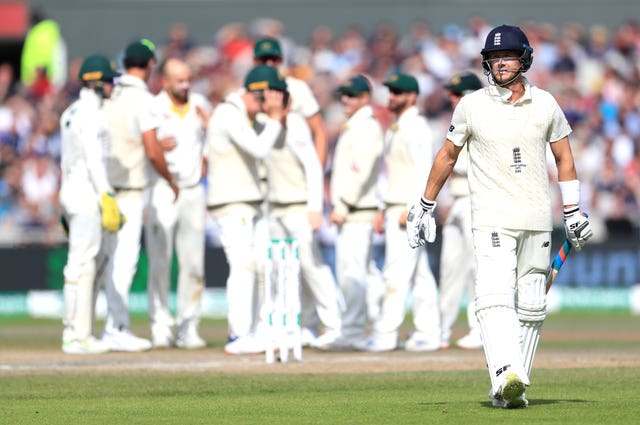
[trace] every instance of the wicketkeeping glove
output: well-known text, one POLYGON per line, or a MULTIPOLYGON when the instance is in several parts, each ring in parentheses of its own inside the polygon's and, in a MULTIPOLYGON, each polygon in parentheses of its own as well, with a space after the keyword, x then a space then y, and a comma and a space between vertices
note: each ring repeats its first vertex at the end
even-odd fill
POLYGON ((583 213, 580 213, 579 208, 575 207, 576 208, 564 209, 564 219, 567 238, 570 242, 576 251, 580 251, 587 240, 591 238, 593 234, 587 215, 583 213))
POLYGON ((101 196, 100 205, 102 220, 102 225, 103 229, 109 232, 116 232, 121 229, 126 221, 125 216, 120 211, 117 203, 113 194, 104 192, 101 196))
POLYGON ((413 249, 424 245, 428 242, 431 243, 435 241, 436 237, 436 226, 435 219, 433 215, 436 205, 436 201, 429 201, 422 198, 418 204, 414 204, 410 209, 407 218, 407 224, 406 229, 408 242, 413 249))

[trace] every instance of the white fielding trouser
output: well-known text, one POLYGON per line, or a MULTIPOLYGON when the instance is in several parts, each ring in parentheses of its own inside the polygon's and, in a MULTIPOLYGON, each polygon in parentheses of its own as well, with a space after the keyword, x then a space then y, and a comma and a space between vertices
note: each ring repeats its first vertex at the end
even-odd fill
POLYGON ((347 338, 362 341, 365 337, 365 327, 367 319, 367 286, 370 262, 372 257, 372 221, 362 222, 350 222, 346 221, 340 229, 335 243, 336 255, 336 276, 346 305, 342 315, 342 334, 347 338))
POLYGON ((96 258, 100 249, 102 231, 100 210, 97 203, 93 204, 88 203, 87 210, 65 216, 69 227, 69 241, 67 261, 63 271, 65 281, 63 291, 65 302, 63 320, 65 328, 63 338, 67 340, 84 340, 92 334, 94 311, 94 281, 96 269, 96 258))
POLYGON ((228 308, 228 322, 229 338, 245 337, 255 332, 258 319, 258 295, 256 275, 257 270, 256 263, 255 225, 259 212, 259 207, 246 204, 229 204, 212 213, 220 231, 220 238, 229 267, 229 274, 226 284, 228 308))
POLYGON ((341 331, 341 315, 338 302, 338 289, 329 266, 324 263, 318 242, 314 237, 309 221, 308 214, 304 211, 296 211, 272 217, 270 221, 270 235, 274 238, 294 238, 298 241, 301 273, 301 286, 306 289, 301 292, 301 302, 303 306, 313 304, 320 320, 324 325, 327 331, 341 331))
POLYGON ((130 328, 129 305, 129 294, 138 263, 142 228, 143 208, 143 190, 123 190, 117 191, 115 197, 121 212, 126 218, 126 222, 119 232, 113 234, 105 233, 106 252, 109 257, 108 267, 105 282, 105 289, 107 300, 108 312, 104 331, 111 332, 130 328))
MULTIPOLYGON (((550 232, 500 229, 474 229, 474 243, 477 262, 476 313, 480 326, 485 354, 492 384, 492 394, 498 393, 507 375, 511 373, 517 374, 525 384, 529 384, 528 369, 523 351, 521 323, 520 318, 530 317, 529 321, 536 321, 539 326, 544 318, 546 302, 544 288, 544 277, 548 267, 550 255, 550 232), (525 309, 521 315, 520 311, 521 307, 525 309), (538 288, 531 288, 534 283, 538 288)), ((533 358, 533 351, 529 355, 533 358)))
POLYGON ((204 287, 205 221, 205 190, 200 184, 189 188, 181 188, 177 200, 166 180, 160 179, 148 191, 147 218, 145 225, 145 244, 148 255, 148 280, 149 314, 152 330, 157 327, 166 330, 172 327, 174 323, 169 307, 168 299, 170 290, 170 276, 174 245, 178 261, 177 308, 176 324, 181 329, 187 326, 197 326, 200 320, 201 300, 204 287))
POLYGON ((438 294, 435 279, 429 266, 426 248, 422 247, 413 250, 407 242, 405 227, 399 225, 400 214, 405 212, 405 207, 389 207, 385 214, 385 227, 386 241, 384 275, 386 292, 382 305, 381 315, 374 325, 374 338, 391 339, 397 339, 399 329, 404 319, 406 311, 406 301, 410 290, 413 295, 413 320, 416 334, 422 339, 429 342, 440 343, 440 317, 438 305, 438 294))
POLYGON ((470 333, 480 333, 475 313, 475 262, 473 246, 473 239, 471 221, 471 211, 470 196, 455 198, 445 223, 442 229, 442 247, 441 251, 439 292, 440 296, 441 326, 442 326, 441 343, 448 344, 451 338, 452 328, 459 314, 463 294, 467 295, 467 319, 470 333))

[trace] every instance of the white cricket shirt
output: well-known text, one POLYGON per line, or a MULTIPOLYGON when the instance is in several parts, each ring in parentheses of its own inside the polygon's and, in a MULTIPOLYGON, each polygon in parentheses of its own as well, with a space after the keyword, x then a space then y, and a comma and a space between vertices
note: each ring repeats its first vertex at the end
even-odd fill
POLYGON ((385 136, 385 154, 384 158, 387 171, 387 184, 382 196, 386 205, 409 205, 422 195, 429 171, 433 162, 432 131, 425 118, 419 114, 418 109, 414 106, 402 113, 396 122, 391 125, 385 136))
POLYGON ((323 173, 321 165, 316 153, 312 138, 311 132, 304 118, 300 114, 289 112, 286 119, 286 133, 284 146, 275 145, 266 159, 265 163, 268 175, 268 200, 275 204, 288 204, 305 203, 309 212, 322 212, 323 190, 323 173))
POLYGON ((550 93, 531 85, 524 79, 525 95, 514 104, 508 101, 512 91, 494 86, 490 86, 463 97, 454 112, 446 138, 458 146, 468 144, 470 160, 468 177, 472 204, 472 220, 474 228, 490 228, 497 227, 520 230, 552 231, 552 216, 548 177, 545 157, 547 144, 555 142, 569 135, 571 129, 560 107, 550 93))
POLYGON ((182 111, 177 109, 165 91, 161 91, 156 97, 156 111, 159 126, 156 134, 159 140, 172 135, 176 141, 176 147, 169 151, 165 151, 164 155, 170 172, 180 188, 187 188, 197 185, 201 178, 203 152, 205 132, 204 126, 197 112, 196 106, 210 111, 211 105, 201 94, 190 93, 187 104, 182 111))
POLYGON ((108 181, 105 165, 105 155, 108 149, 109 139, 106 117, 100 107, 101 100, 93 90, 82 88, 78 99, 63 112, 60 119, 61 137, 61 177, 60 200, 65 210, 69 213, 85 212, 87 207, 92 208, 99 202, 99 195, 104 192, 113 191, 108 181))

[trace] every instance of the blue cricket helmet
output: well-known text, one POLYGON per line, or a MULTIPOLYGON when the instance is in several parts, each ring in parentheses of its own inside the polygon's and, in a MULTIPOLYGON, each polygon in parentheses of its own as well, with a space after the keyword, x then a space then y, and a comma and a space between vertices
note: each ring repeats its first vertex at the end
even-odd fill
POLYGON ((530 45, 527 36, 518 26, 502 25, 491 30, 487 36, 484 47, 481 52, 483 59, 482 65, 485 70, 489 72, 489 65, 487 62, 487 54, 491 52, 509 50, 521 52, 520 58, 521 72, 526 72, 531 66, 533 59, 533 49, 530 45))

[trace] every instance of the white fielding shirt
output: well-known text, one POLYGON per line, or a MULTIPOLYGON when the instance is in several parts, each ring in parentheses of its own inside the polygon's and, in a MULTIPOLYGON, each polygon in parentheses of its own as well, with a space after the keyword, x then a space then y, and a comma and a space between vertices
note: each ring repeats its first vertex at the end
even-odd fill
POLYGON ((555 142, 569 135, 571 129, 559 105, 550 93, 529 84, 524 78, 525 95, 514 104, 508 101, 512 91, 494 86, 489 86, 463 97, 454 112, 446 138, 458 146, 468 144, 470 160, 468 177, 471 195, 473 227, 478 229, 495 227, 518 230, 552 231, 552 216, 548 177, 545 157, 547 144, 555 142))
POLYGON ((269 194, 268 198, 270 202, 280 204, 292 204, 306 202, 308 212, 322 212, 323 190, 323 171, 315 150, 310 130, 304 118, 300 114, 289 112, 286 119, 286 133, 284 146, 280 147, 276 144, 266 159, 269 185, 269 194))
POLYGON ((361 108, 350 117, 345 124, 337 142, 334 155, 331 179, 331 202, 334 209, 340 216, 346 216, 350 213, 359 210, 374 210, 378 208, 379 204, 376 192, 376 182, 379 175, 384 146, 384 136, 380 125, 374 117, 372 107, 367 105, 361 108))
POLYGON ((148 176, 151 166, 148 160, 142 138, 142 134, 158 127, 154 96, 148 90, 146 83, 139 78, 126 74, 118 79, 110 99, 105 100, 103 107, 106 113, 111 137, 111 141, 107 164, 107 171, 110 183, 116 188, 133 189, 142 189, 147 186, 149 180, 148 176))
POLYGON ((198 184, 201 178, 203 153, 205 133, 205 128, 197 112, 196 106, 210 111, 211 105, 202 95, 195 93, 189 93, 188 103, 183 112, 178 111, 165 91, 161 91, 156 97, 156 111, 159 126, 156 134, 159 140, 172 135, 176 141, 176 147, 169 151, 164 152, 165 159, 169 170, 180 188, 192 187, 198 184))
POLYGON ((422 195, 429 171, 433 162, 432 132, 426 119, 420 115, 417 107, 413 106, 402 113, 396 122, 391 125, 385 136, 385 153, 384 157, 387 171, 387 179, 386 186, 383 190, 382 197, 386 205, 405 205, 409 208, 413 202, 422 195))
POLYGON ((229 94, 224 101, 216 106, 209 121, 207 131, 208 175, 208 191, 207 206, 212 207, 217 207, 232 203, 253 202, 260 202, 264 196, 261 190, 257 159, 265 158, 280 135, 282 128, 280 122, 269 118, 265 118, 265 125, 263 130, 258 136, 249 117, 241 96, 244 90, 229 94))
POLYGON ((105 155, 108 149, 109 139, 106 117, 100 108, 101 100, 93 90, 82 88, 78 99, 63 112, 60 122, 62 144, 61 159, 61 183, 60 196, 62 205, 68 213, 76 213, 82 210, 87 211, 83 207, 88 205, 92 207, 99 202, 99 194, 113 190, 108 182, 105 164, 105 155))
POLYGON ((301 114, 305 118, 309 118, 311 117, 320 111, 320 107, 309 86, 305 81, 292 77, 288 76, 285 80, 287 84, 287 89, 290 94, 291 100, 291 111, 301 114))

